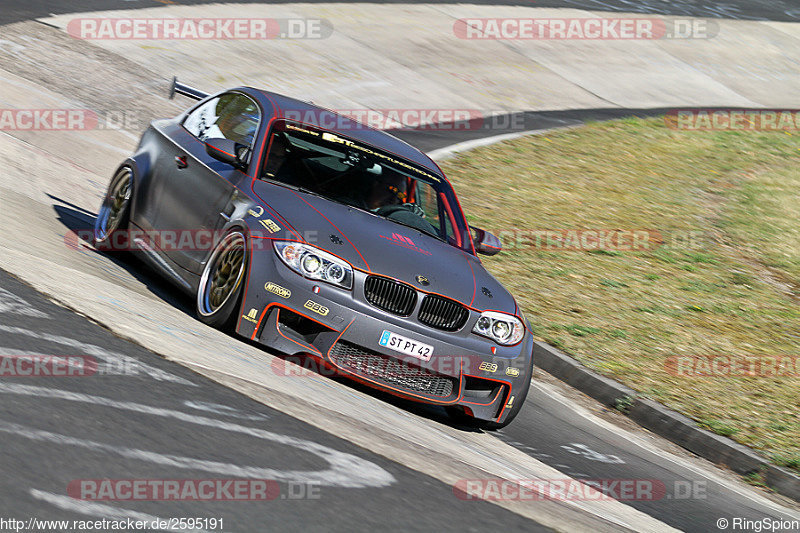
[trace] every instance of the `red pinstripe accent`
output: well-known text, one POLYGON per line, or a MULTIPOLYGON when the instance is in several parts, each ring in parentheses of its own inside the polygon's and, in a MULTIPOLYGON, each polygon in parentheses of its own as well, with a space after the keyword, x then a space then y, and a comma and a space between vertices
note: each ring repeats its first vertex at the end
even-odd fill
POLYGON ((321 212, 299 195, 296 191, 292 191, 295 195, 307 205, 321 216, 333 226, 351 245, 358 254, 364 263, 366 267, 368 272, 372 272, 367 262, 356 246, 350 240, 342 230, 340 229, 321 212))
MULTIPOLYGON (((432 291, 427 291, 421 288, 419 288, 403 280, 384 274, 370 272, 354 267, 357 271, 372 274, 399 282, 410 286, 417 291, 429 295, 436 295, 456 302, 473 311, 481 312, 481 310, 473 307, 459 300, 447 295, 432 291)), ((505 310, 501 312, 508 314, 505 310)))
MULTIPOLYGON (((290 231, 296 235, 302 240, 302 237, 288 221, 280 215, 265 202, 254 190, 254 184, 258 174, 265 149, 267 145, 266 139, 269 134, 272 123, 277 119, 273 115, 264 127, 265 132, 262 139, 261 148, 257 159, 255 159, 256 163, 253 175, 248 174, 238 169, 235 170, 252 179, 250 188, 252 193, 261 200, 267 210, 274 216, 282 221, 284 225, 288 227, 290 231)), ((207 144, 196 137, 184 127, 181 122, 180 127, 189 134, 190 138, 199 143, 207 147, 207 144)), ((269 95, 261 91, 270 101, 274 110, 279 111, 280 110, 269 95)), ((234 186, 234 189, 238 190, 247 195, 244 190, 234 186)))
MULTIPOLYGON (((308 244, 310 247, 316 248, 333 256, 344 262, 352 267, 350 261, 334 253, 329 251, 326 249, 319 246, 308 244)), ((296 241, 289 241, 285 239, 278 239, 266 237, 263 238, 268 238, 274 240, 281 240, 285 242, 298 242, 296 241)), ((297 273, 296 271, 292 270, 293 272, 297 273)), ((319 281, 318 279, 314 281, 319 281)), ((310 278, 305 278, 308 279, 310 278)))
MULTIPOLYGON (((458 208, 462 215, 462 219, 466 224, 466 217, 464 216, 464 212, 454 188, 452 184, 446 176, 439 165, 436 162, 429 158, 429 159, 438 170, 444 180, 449 184, 456 202, 458 208)), ((467 232, 472 250, 472 255, 477 255, 475 249, 471 234, 467 226, 467 232)))
MULTIPOLYGON (((258 174, 260 167, 265 148, 266 140, 270 130, 271 124, 274 122, 275 118, 273 115, 267 123, 264 128, 264 136, 262 137, 261 148, 257 159, 255 159, 255 163, 254 172, 252 176, 248 175, 251 179, 255 180, 258 174)), ((275 107, 273 103, 273 108, 275 107)))
MULTIPOLYGON (((186 113, 193 111, 200 107, 205 102, 211 100, 211 99, 227 92, 238 92, 256 103, 260 108, 260 103, 257 99, 243 91, 238 91, 235 89, 228 91, 224 91, 215 94, 209 95, 209 97, 195 106, 189 109, 186 113)), ((186 129, 183 123, 186 118, 185 116, 179 125, 185 131, 189 134, 191 138, 198 142, 207 146, 205 142, 199 139, 186 129)), ((268 132, 271 124, 275 119, 274 115, 268 122, 265 127, 268 132)), ((258 174, 254 171, 254 177, 242 172, 245 176, 253 178, 258 174)), ((277 108, 270 97, 270 102, 274 109, 278 109, 277 108)), ((263 142, 262 145, 262 149, 258 160, 263 153, 263 142)), ((261 118, 263 118, 264 110, 259 110, 263 113, 261 118)), ((258 170, 258 162, 256 165, 256 171, 258 170)), ((231 153, 227 155, 232 155, 231 153)))
MULTIPOLYGON (((255 192, 254 187, 257 173, 259 169, 260 161, 263 154, 266 142, 262 142, 262 147, 258 157, 259 163, 256 164, 254 175, 252 176, 236 168, 235 171, 240 173, 251 179, 250 190, 262 203, 264 208, 272 214, 276 218, 280 220, 283 224, 287 228, 300 239, 300 242, 305 242, 302 237, 290 223, 283 217, 279 214, 255 192)), ((194 141, 206 146, 206 143, 198 139, 184 128, 182 124, 179 126, 184 129, 194 141)), ((231 187, 243 193, 246 197, 250 196, 242 189, 233 185, 230 181, 225 180, 231 187)), ((266 141, 266 135, 268 135, 270 125, 275 120, 274 116, 266 125, 267 131, 265 135, 264 141, 266 141)), ((225 179, 217 173, 214 173, 221 179, 225 179)), ((176 146, 180 146, 175 142, 176 146)))
MULTIPOLYGON (((482 376, 469 375, 465 374, 463 375, 475 378, 480 379, 497 382, 503 385, 508 385, 509 389, 508 393, 505 398, 510 398, 514 386, 507 382, 491 378, 487 378, 482 376)), ((503 407, 497 417, 497 420, 500 420, 508 402, 504 398, 503 407)), ((474 404, 477 405, 483 405, 483 404, 474 404)), ((472 403, 470 402, 464 402, 467 403, 472 403)), ((491 404, 484 404, 487 405, 491 404)))
POLYGON ((274 110, 278 112, 282 111, 280 107, 276 104, 274 100, 269 93, 269 92, 262 90, 258 90, 264 95, 264 97, 265 95, 272 105, 274 110))
MULTIPOLYGON (((209 146, 204 142, 197 138, 187 130, 186 130, 181 123, 179 126, 184 129, 191 139, 200 144, 204 146, 209 146)), ((213 174, 227 182, 231 187, 244 193, 244 191, 238 187, 234 185, 228 180, 222 177, 219 173, 212 171, 213 174)), ((179 148, 184 148, 170 137, 162 134, 162 136, 166 138, 179 148)), ((234 171, 244 175, 247 177, 251 176, 239 169, 234 169, 234 171)), ((195 159, 199 159, 191 155, 195 159)))
POLYGON ((251 340, 255 340, 259 330, 262 321, 268 310, 274 307, 285 309, 323 326, 324 327, 332 331, 336 330, 326 324, 292 308, 287 305, 278 302, 274 302, 267 305, 262 312, 256 325, 256 329, 251 338, 251 340))
POLYGON ((513 385, 509 385, 509 391, 505 398, 503 402, 503 406, 497 418, 499 420, 501 419, 504 412, 508 403, 507 398, 510 398, 513 391, 513 385))
POLYGON ((451 401, 443 401, 425 397, 404 391, 370 379, 366 377, 361 376, 341 367, 332 361, 328 363, 334 366, 336 370, 340 372, 350 379, 356 381, 374 388, 383 390, 395 396, 401 397, 425 403, 430 403, 442 405, 452 405, 458 403, 461 395, 460 382, 459 383, 459 392, 457 398, 451 401))
POLYGON ((466 377, 471 377, 482 380, 492 381, 505 385, 511 385, 506 381, 502 380, 493 378, 489 378, 481 375, 463 374, 466 377))
MULTIPOLYGON (((207 143, 205 143, 206 146, 211 148, 216 151, 220 152, 224 154, 232 157, 236 157, 236 156, 218 148, 214 146, 207 143)), ((246 174, 248 177, 250 176, 246 174)))
POLYGON ((269 240, 277 240, 287 242, 294 242, 298 243, 305 244, 305 241, 287 239, 279 237, 267 236, 263 236, 260 235, 256 236, 252 236, 252 239, 269 240))
MULTIPOLYGON (((466 224, 466 220, 463 214, 463 210, 453 188, 452 184, 447 178, 444 173, 439 166, 429 158, 428 159, 432 164, 433 162, 433 167, 438 170, 440 175, 438 176, 442 179, 449 185, 454 197, 461 216, 462 221, 466 224)), ((356 141, 370 147, 375 148, 381 151, 407 161, 412 164, 425 169, 425 172, 429 172, 433 169, 428 169, 423 165, 410 160, 407 158, 384 148, 378 148, 378 147, 362 141, 356 141)), ((341 133, 337 131, 324 128, 318 125, 304 123, 304 122, 293 120, 290 121, 292 122, 315 130, 333 133, 341 136, 341 133)), ((271 97, 267 91, 261 90, 262 93, 269 99, 273 106, 275 110, 281 113, 283 110, 279 107, 277 105, 271 97)), ((472 251, 472 255, 476 254, 474 245, 470 234, 469 243, 472 251)), ((287 118, 282 116, 279 118, 274 116, 273 119, 284 120, 282 121, 286 122, 287 118)), ((337 112, 330 110, 326 110, 340 117, 337 112)), ((461 241, 461 236, 457 235, 458 240, 459 238, 459 244, 461 241)), ((453 224, 454 229, 458 227, 454 222, 453 224)), ((326 109, 321 107, 317 106, 320 109, 326 109)), ((449 203, 445 204, 449 207, 449 203)), ((347 116, 342 118, 348 118, 347 116)), ((341 232, 337 227, 337 230, 341 232)), ((271 119, 270 123, 273 121, 271 119)), ((452 217, 452 212, 450 214, 452 217)), ((359 251, 356 249, 357 253, 359 251)), ((453 222, 451 219, 451 223, 453 222)))
POLYGON ((488 308, 490 309, 485 309, 484 312, 488 312, 488 311, 500 313, 512 316, 514 316, 519 319, 521 317, 514 315, 512 315, 506 311, 505 311, 494 309, 488 308))
POLYGON ((482 406, 486 406, 490 405, 496 401, 498 396, 502 391, 502 387, 500 387, 494 396, 490 401, 491 402, 485 403, 471 402, 466 400, 462 400, 463 403, 467 403, 469 404, 482 406))
POLYGON ((456 241, 460 249, 462 245, 462 237, 458 231, 455 230, 458 228, 454 215, 445 195, 440 192, 439 194, 439 198, 443 205, 448 218, 453 229, 455 233, 456 241))
MULTIPOLYGON (((253 176, 247 176, 252 178, 250 187, 251 191, 262 203, 267 210, 278 219, 295 235, 300 239, 300 242, 306 242, 303 238, 289 222, 269 205, 254 189, 255 184, 265 150, 268 150, 271 145, 272 141, 267 142, 267 137, 269 136, 271 124, 277 119, 273 116, 268 123, 266 129, 262 142, 262 146, 258 158, 255 171, 253 176)), ((279 110, 272 100, 271 101, 274 109, 279 110)))
MULTIPOLYGON (((261 205, 273 216, 277 219, 293 234, 297 236, 298 240, 297 242, 306 243, 302 236, 284 217, 279 214, 267 203, 260 196, 254 189, 255 180, 253 180, 251 184, 251 192, 261 201, 261 205)), ((272 237, 267 237, 259 236, 253 238, 275 239, 272 237)))
POLYGON ((320 351, 312 345, 306 344, 301 343, 283 334, 280 329, 279 324, 280 309, 277 310, 275 322, 276 329, 281 336, 290 341, 296 344, 302 348, 309 350, 311 350, 317 354, 322 355, 320 351))
MULTIPOLYGON (((247 274, 245 286, 241 304, 239 308, 239 314, 236 325, 236 329, 238 332, 242 318, 243 311, 246 299, 248 293, 247 292, 249 285, 250 276, 252 264, 252 260, 248 257, 247 270, 247 274)), ((246 228, 244 231, 245 235, 245 239, 246 243, 245 250, 250 248, 246 245, 249 241, 249 232, 246 228)))
POLYGON ((261 323, 267 312, 270 309, 271 305, 267 305, 269 306, 265 307, 260 316, 258 321, 257 321, 255 329, 251 337, 251 340, 256 340, 257 335, 260 330, 261 323))
POLYGON ((331 347, 325 355, 329 360, 330 356, 330 352, 332 351, 334 345, 340 340, 343 335, 352 324, 355 320, 355 318, 353 318, 349 324, 343 329, 332 344, 331 347))
MULTIPOLYGON (((353 373, 337 365, 329 360, 329 355, 334 345, 332 345, 325 357, 319 357, 314 354, 308 354, 316 358, 326 367, 338 372, 347 378, 375 389, 381 390, 394 396, 401 397, 422 403, 439 403, 445 405, 455 404, 461 399, 462 393, 459 379, 459 391, 455 400, 451 402, 443 402, 405 392, 368 379, 353 373)), ((345 328, 333 344, 336 343, 355 320, 354 318, 345 328)))
POLYGON ((470 305, 471 308, 474 303, 474 301, 476 297, 477 291, 477 282, 475 274, 469 259, 465 258, 465 260, 467 263, 470 269, 473 279, 473 296, 470 305))
MULTIPOLYGON (((407 392, 356 374, 338 365, 330 359, 330 353, 335 345, 354 321, 354 318, 337 338, 332 345, 326 355, 327 362, 337 370, 340 371, 349 378, 372 387, 384 390, 396 396, 412 399, 419 399, 426 403, 434 403, 444 405, 449 405, 457 403, 461 398, 462 394, 461 385, 461 378, 458 379, 458 393, 453 401, 442 401, 433 399, 407 392)), ((463 372, 463 360, 461 360, 461 367, 463 372)))

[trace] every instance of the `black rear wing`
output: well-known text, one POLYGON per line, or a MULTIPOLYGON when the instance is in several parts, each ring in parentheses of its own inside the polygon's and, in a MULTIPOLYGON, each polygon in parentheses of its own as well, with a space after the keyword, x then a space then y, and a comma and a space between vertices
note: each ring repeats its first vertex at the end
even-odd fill
POLYGON ((209 94, 184 84, 177 81, 177 77, 173 77, 169 95, 169 99, 173 99, 176 93, 197 100, 202 100, 208 97, 209 94))

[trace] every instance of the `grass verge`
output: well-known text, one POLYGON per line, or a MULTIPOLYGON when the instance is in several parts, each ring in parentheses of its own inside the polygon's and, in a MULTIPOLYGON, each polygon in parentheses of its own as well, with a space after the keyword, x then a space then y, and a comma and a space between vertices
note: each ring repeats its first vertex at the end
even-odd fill
POLYGON ((761 451, 777 464, 800 471, 800 362, 796 368, 779 367, 771 376, 763 364, 759 376, 730 375, 723 366, 701 377, 690 371, 676 373, 670 358, 698 357, 722 364, 725 356, 744 356, 766 362, 800 356, 800 136, 784 132, 693 132, 668 129, 662 119, 626 119, 510 141, 468 152, 444 163, 444 170, 456 186, 471 223, 500 235, 509 249, 483 262, 518 299, 539 338, 569 352, 586 365, 697 420, 700 425, 761 451), (591 234, 584 230, 648 231, 649 240, 635 251, 609 246, 592 250, 591 234), (540 230, 552 230, 565 238, 588 235, 588 245, 571 249, 559 248, 557 238, 541 238, 540 230))

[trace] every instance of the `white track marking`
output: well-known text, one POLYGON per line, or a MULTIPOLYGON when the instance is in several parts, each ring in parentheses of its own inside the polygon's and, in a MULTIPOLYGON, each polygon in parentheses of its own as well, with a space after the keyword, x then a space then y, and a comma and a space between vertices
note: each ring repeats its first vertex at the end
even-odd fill
POLYGON ((317 456, 329 463, 330 469, 318 471, 286 471, 257 467, 245 467, 229 464, 171 455, 167 455, 136 449, 105 444, 25 427, 11 422, 0 421, 0 431, 19 435, 34 440, 72 445, 178 468, 196 469, 234 477, 263 478, 302 483, 316 483, 321 485, 353 488, 382 487, 393 484, 395 480, 393 476, 377 465, 354 455, 338 451, 311 441, 283 435, 268 431, 189 414, 174 410, 154 407, 131 402, 119 401, 109 398, 35 386, 20 385, 0 382, 0 393, 6 393, 79 402, 178 420, 184 422, 247 435, 304 451, 317 456))
POLYGON ((573 411, 576 415, 592 424, 613 434, 623 437, 640 449, 642 453, 635 453, 640 459, 656 464, 660 464, 653 457, 689 471, 756 503, 767 507, 793 519, 799 519, 800 515, 785 506, 777 504, 751 489, 723 477, 712 470, 710 466, 699 466, 683 458, 666 451, 641 437, 635 434, 599 417, 579 404, 564 397, 561 391, 554 385, 535 381, 530 385, 560 404, 562 408, 573 411))
POLYGON ((23 315, 36 318, 48 318, 47 314, 34 308, 26 301, 20 297, 0 287, 0 313, 7 313, 23 315))
POLYGON ((228 406, 220 404, 197 401, 187 401, 182 402, 185 406, 194 409, 232 417, 247 420, 266 420, 270 417, 266 415, 260 414, 245 414, 238 410, 228 406))
POLYGON ((561 448, 570 453, 582 456, 589 460, 611 464, 625 464, 625 461, 615 455, 608 455, 602 454, 593 450, 586 445, 578 443, 570 443, 570 445, 562 445, 561 448))
POLYGON ((583 124, 582 123, 575 125, 570 125, 554 127, 550 128, 508 133, 465 141, 430 151, 426 153, 430 158, 436 161, 442 161, 450 158, 461 152, 468 151, 480 147, 487 146, 501 142, 515 139, 526 136, 541 135, 578 127, 583 124))
POLYGON ((66 337, 29 330, 22 328, 0 325, 0 331, 15 334, 23 335, 77 349, 82 353, 75 355, 89 355, 105 361, 106 365, 101 369, 105 375, 146 375, 158 381, 167 381, 184 385, 197 386, 192 382, 150 366, 130 356, 108 351, 98 346, 85 343, 66 337))
MULTIPOLYGON (((151 515, 145 513, 118 508, 108 505, 85 501, 77 500, 67 496, 58 495, 35 489, 30 489, 29 492, 35 499, 43 501, 63 510, 91 516, 123 521, 129 519, 153 523, 154 521, 167 522, 167 520, 151 515)), ((205 533, 205 530, 196 530, 180 529, 185 533, 205 533)), ((168 531, 170 529, 162 529, 168 531)))

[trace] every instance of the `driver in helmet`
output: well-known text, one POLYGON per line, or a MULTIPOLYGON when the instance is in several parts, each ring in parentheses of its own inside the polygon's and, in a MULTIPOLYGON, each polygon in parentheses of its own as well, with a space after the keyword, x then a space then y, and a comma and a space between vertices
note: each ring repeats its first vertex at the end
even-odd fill
POLYGON ((406 203, 408 197, 406 189, 407 187, 407 180, 400 174, 392 171, 384 167, 383 171, 380 175, 373 178, 364 200, 368 210, 374 211, 386 206, 399 205, 406 203))

